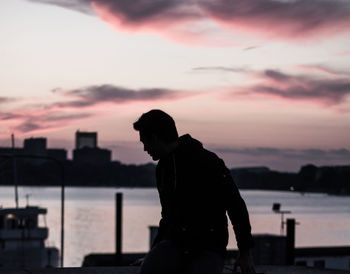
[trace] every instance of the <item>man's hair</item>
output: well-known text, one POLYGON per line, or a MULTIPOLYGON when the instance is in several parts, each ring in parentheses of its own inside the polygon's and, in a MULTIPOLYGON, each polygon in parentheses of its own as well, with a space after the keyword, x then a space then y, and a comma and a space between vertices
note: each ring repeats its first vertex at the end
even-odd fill
POLYGON ((153 134, 165 142, 169 142, 176 141, 178 137, 178 134, 175 123, 172 117, 163 111, 155 109, 143 114, 133 125, 134 129, 142 134, 148 138, 153 134))

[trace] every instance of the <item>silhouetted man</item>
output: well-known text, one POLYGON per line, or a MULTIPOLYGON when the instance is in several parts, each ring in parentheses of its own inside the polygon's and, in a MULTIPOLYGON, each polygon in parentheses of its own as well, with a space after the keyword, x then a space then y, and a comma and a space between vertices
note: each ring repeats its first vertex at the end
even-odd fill
POLYGON ((159 160, 156 170, 156 180, 162 209, 159 230, 150 252, 146 256, 140 269, 140 274, 168 274, 172 273, 211 274, 222 273, 226 248, 228 241, 228 224, 226 214, 227 212, 233 226, 240 254, 237 263, 241 269, 242 273, 255 273, 250 250, 253 246, 250 223, 246 206, 224 162, 213 153, 203 148, 202 144, 187 134, 179 138, 174 121, 171 116, 160 110, 151 110, 140 117, 134 124, 134 129, 138 131, 145 150, 155 161, 159 160))

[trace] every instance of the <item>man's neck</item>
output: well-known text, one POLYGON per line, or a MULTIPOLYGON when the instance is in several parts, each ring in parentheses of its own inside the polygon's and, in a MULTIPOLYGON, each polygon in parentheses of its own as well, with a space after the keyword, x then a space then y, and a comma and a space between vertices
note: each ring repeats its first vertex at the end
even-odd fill
POLYGON ((164 143, 163 148, 164 146, 164 157, 170 156, 176 149, 179 145, 178 138, 177 140, 169 143, 164 143))
POLYGON ((167 148, 166 148, 169 154, 173 153, 175 151, 179 144, 178 140, 177 140, 173 142, 172 142, 167 145, 167 148))

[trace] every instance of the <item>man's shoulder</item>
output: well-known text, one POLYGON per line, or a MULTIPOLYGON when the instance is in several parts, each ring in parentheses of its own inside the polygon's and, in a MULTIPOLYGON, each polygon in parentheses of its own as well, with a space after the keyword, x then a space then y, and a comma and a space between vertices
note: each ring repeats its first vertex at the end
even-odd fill
POLYGON ((197 164, 203 166, 213 167, 218 166, 225 166, 224 162, 217 154, 210 150, 204 147, 201 142, 196 139, 194 139, 188 134, 180 138, 184 138, 183 139, 179 148, 175 152, 175 158, 183 164, 192 166, 197 164), (190 143, 192 145, 187 145, 190 143))
POLYGON ((200 156, 204 157, 202 158, 213 163, 213 164, 217 163, 215 164, 222 164, 223 162, 223 161, 217 154, 212 151, 209 150, 205 148, 203 148, 202 155, 200 156))
POLYGON ((202 166, 206 166, 209 168, 213 168, 218 167, 225 166, 224 161, 215 153, 207 149, 203 148, 201 150, 193 151, 192 151, 188 153, 188 157, 186 157, 188 161, 193 164, 197 164, 202 166))

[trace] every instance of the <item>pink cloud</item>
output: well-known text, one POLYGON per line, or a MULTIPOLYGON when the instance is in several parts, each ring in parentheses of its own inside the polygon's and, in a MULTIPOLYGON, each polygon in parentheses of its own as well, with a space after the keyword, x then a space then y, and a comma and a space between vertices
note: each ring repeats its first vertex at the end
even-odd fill
MULTIPOLYGON (((90 118, 97 115, 98 111, 98 105, 111 104, 124 104, 141 102, 164 101, 171 101, 186 98, 190 96, 194 96, 200 94, 197 92, 191 92, 177 91, 169 89, 153 88, 136 90, 110 85, 97 85, 71 90, 63 90, 59 88, 52 89, 52 94, 56 97, 56 102, 50 103, 40 103, 40 99, 31 98, 27 100, 22 99, 22 103, 26 105, 21 108, 17 106, 17 108, 6 112, 0 112, 0 121, 11 123, 11 130, 22 133, 35 132, 39 132, 49 130, 55 130, 69 126, 70 123, 84 119, 90 118)), ((11 98, 1 99, 0 102, 4 102, 11 101, 11 98)))
POLYGON ((320 72, 324 74, 327 74, 331 76, 348 77, 350 76, 350 72, 342 71, 338 71, 330 68, 324 65, 299 65, 301 66, 297 66, 297 68, 302 70, 314 72, 320 72))
POLYGON ((170 40, 177 42, 196 45, 217 46, 217 45, 228 46, 237 44, 222 35, 218 35, 218 28, 209 25, 198 5, 193 1, 185 1, 181 0, 173 1, 149 1, 145 0, 129 1, 95 1, 91 2, 93 9, 100 18, 114 27, 117 31, 121 31, 129 33, 137 33, 135 32, 158 34, 170 40))
POLYGON ((2 103, 2 105, 15 102, 19 100, 18 98, 4 97, 0 97, 0 106, 2 103))
POLYGON ((290 40, 324 38, 350 31, 350 2, 341 0, 222 0, 120 0, 116 1, 106 0, 72 0, 68 1, 56 0, 30 0, 30 1, 53 5, 85 13, 90 15, 95 14, 103 20, 114 26, 119 31, 157 33, 169 39, 184 43, 192 43, 208 45, 230 45, 237 44, 236 38, 237 34, 252 35, 264 38, 282 40, 290 40))
POLYGON ((5 122, 9 125, 10 132, 26 133, 33 132, 40 132, 48 130, 54 130, 65 127, 71 123, 71 122, 91 117, 93 115, 89 113, 68 113, 60 111, 60 112, 37 106, 37 107, 32 106, 26 109, 22 108, 6 112, 0 112, 0 121, 5 122))
POLYGON ((230 93, 233 96, 248 96, 254 94, 270 96, 286 100, 295 100, 316 102, 328 106, 342 104, 350 94, 350 77, 334 78, 331 79, 327 78, 314 77, 307 75, 294 75, 288 74, 275 70, 266 70, 259 73, 254 73, 254 75, 257 79, 257 84, 242 88, 237 92, 230 93))
POLYGON ((309 0, 282 1, 270 0, 229 1, 225 0, 217 0, 215 1, 206 1, 203 6, 209 17, 223 25, 227 26, 233 30, 256 33, 266 37, 278 39, 297 39, 302 38, 307 39, 317 37, 326 37, 335 35, 342 32, 349 32, 350 24, 350 3, 346 1, 330 0, 321 0, 317 1, 309 0))
POLYGON ((71 114, 62 114, 48 113, 43 116, 39 114, 37 116, 36 114, 29 116, 25 116, 21 119, 17 125, 13 127, 14 130, 23 133, 36 132, 40 132, 50 130, 55 130, 59 129, 64 128, 72 122, 78 120, 84 119, 93 116, 90 114, 85 113, 71 114))
POLYGON ((135 90, 112 85, 98 85, 65 91, 54 91, 61 93, 70 100, 55 103, 51 105, 51 107, 66 108, 83 108, 103 103, 122 104, 133 102, 153 101, 164 100, 178 100, 187 97, 196 95, 196 92, 188 92, 159 88, 152 88, 135 90))
POLYGON ((221 35, 227 35, 226 39, 221 40, 222 43, 233 43, 234 36, 232 34, 239 33, 257 35, 261 37, 279 39, 308 39, 318 37, 327 37, 349 31, 350 27, 350 2, 335 0, 321 0, 317 1, 307 0, 284 1, 270 0, 259 0, 237 1, 218 0, 212 1, 207 0, 191 1, 138 0, 132 1, 123 0, 119 1, 95 0, 91 2, 93 8, 101 19, 111 24, 119 30, 133 32, 155 32, 172 39, 181 40, 186 43, 192 43, 198 39, 202 39, 214 41, 221 35), (210 28, 214 28, 216 30, 211 33, 210 28), (202 27, 200 31, 197 27, 198 25, 202 27))
POLYGON ((92 0, 91 4, 93 8, 102 19, 119 27, 125 28, 132 31, 135 30, 145 30, 163 27, 172 28, 173 26, 185 24, 187 22, 191 22, 195 20, 200 20, 201 16, 196 5, 195 5, 194 1, 187 1, 181 0, 173 1, 155 0, 157 1, 141 0, 130 1, 128 0, 110 1, 92 0))

